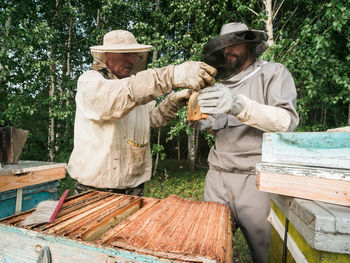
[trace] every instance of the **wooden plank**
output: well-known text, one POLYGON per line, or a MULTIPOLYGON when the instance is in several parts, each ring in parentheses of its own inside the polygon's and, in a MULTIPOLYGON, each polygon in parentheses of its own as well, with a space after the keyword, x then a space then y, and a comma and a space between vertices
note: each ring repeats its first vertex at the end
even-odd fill
POLYGON ((22 209, 22 204, 23 192, 22 188, 18 188, 16 194, 16 199, 15 214, 17 214, 21 213, 22 209))
POLYGON ((309 177, 329 179, 344 181, 350 181, 350 170, 346 169, 338 169, 318 167, 305 166, 291 165, 284 164, 266 163, 256 163, 256 170, 262 172, 267 172, 277 174, 289 175, 305 177, 305 176, 309 177))
POLYGON ((110 243, 110 239, 119 231, 124 227, 129 226, 127 225, 131 223, 139 216, 140 216, 144 213, 145 213, 160 201, 161 200, 157 199, 144 198, 143 201, 146 200, 145 204, 143 204, 142 209, 141 209, 137 211, 117 226, 111 229, 104 234, 98 239, 97 238, 96 243, 103 245, 107 245, 110 243))
POLYGON ((0 177, 6 175, 12 175, 14 174, 19 175, 31 172, 50 169, 51 168, 66 167, 65 163, 48 162, 38 161, 30 161, 22 160, 15 164, 4 164, 2 168, 0 170, 0 177))
POLYGON ((131 215, 140 209, 141 205, 141 199, 136 199, 128 205, 120 208, 106 215, 101 215, 99 220, 95 220, 89 224, 85 225, 86 229, 79 237, 86 241, 94 241, 99 238, 108 231, 123 221, 131 215))
POLYGON ((296 164, 334 168, 339 168, 350 169, 350 133, 342 132, 332 133, 334 132, 292 132, 288 133, 265 133, 264 135, 262 149, 262 162, 288 164, 296 164))
POLYGON ((258 190, 278 194, 296 197, 342 205, 346 206, 350 206, 350 181, 342 181, 336 180, 293 175, 274 173, 262 171, 257 171, 256 185, 258 190))
POLYGON ((22 174, 18 176, 13 174, 9 175, 4 175, 0 176, 0 192, 5 191, 21 188, 42 183, 61 179, 65 178, 66 172, 65 167, 55 167, 57 168, 52 168, 36 171, 29 172, 22 174))

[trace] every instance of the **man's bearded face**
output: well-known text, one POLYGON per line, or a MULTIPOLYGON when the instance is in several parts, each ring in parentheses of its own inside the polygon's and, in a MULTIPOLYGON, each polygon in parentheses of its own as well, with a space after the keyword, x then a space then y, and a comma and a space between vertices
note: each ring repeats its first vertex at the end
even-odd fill
POLYGON ((233 72, 237 73, 241 71, 244 66, 247 62, 247 61, 251 59, 251 53, 248 48, 247 44, 241 43, 243 44, 232 45, 224 48, 225 66, 226 69, 233 72))

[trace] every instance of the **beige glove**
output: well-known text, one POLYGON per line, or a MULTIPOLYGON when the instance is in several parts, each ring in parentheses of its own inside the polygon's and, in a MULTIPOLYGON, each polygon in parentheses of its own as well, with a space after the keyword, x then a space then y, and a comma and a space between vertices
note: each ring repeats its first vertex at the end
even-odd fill
POLYGON ((151 127, 159 127, 167 125, 170 121, 171 119, 175 117, 177 112, 181 107, 185 106, 192 92, 192 90, 187 89, 183 89, 183 90, 176 92, 172 92, 150 113, 150 119, 151 127))
POLYGON ((215 82, 214 76, 216 75, 216 69, 210 66, 203 62, 188 61, 174 67, 173 88, 188 88, 197 91, 204 87, 213 85, 215 82))
POLYGON ((188 89, 183 89, 183 90, 176 92, 172 92, 168 97, 169 103, 172 107, 173 108, 177 110, 186 105, 192 93, 192 90, 188 89))

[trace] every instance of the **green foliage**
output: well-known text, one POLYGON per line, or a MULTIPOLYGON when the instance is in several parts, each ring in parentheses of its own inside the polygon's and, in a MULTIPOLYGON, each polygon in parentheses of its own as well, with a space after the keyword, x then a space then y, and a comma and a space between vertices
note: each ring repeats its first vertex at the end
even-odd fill
MULTIPOLYGON (((347 125, 347 121, 348 109, 350 101, 349 61, 350 17, 350 11, 347 1, 337 0, 326 3, 315 1, 310 2, 298 1, 299 12, 293 16, 293 22, 290 21, 287 28, 283 31, 284 37, 280 39, 276 46, 271 49, 268 57, 276 61, 281 62, 288 67, 294 77, 296 83, 298 94, 298 98, 297 109, 300 116, 300 125, 299 129, 311 131, 323 131, 331 127, 338 127, 347 125)), ((284 20, 285 16, 280 19, 284 20)))
POLYGON ((168 136, 166 140, 167 141, 171 140, 179 135, 181 131, 185 131, 188 135, 189 134, 193 131, 192 130, 185 122, 185 120, 187 115, 187 111, 186 107, 182 107, 177 113, 176 117, 172 119, 171 123, 171 127, 169 133, 168 131, 168 136))
POLYGON ((162 145, 154 144, 153 143, 151 152, 154 157, 157 154, 159 154, 161 160, 164 160, 166 156, 166 154, 164 152, 164 146, 162 145))
MULTIPOLYGON (((0 3, 0 125, 10 125, 29 130, 30 134, 23 153, 23 159, 48 160, 48 149, 54 150, 56 161, 67 162, 73 146, 73 139, 76 83, 79 76, 90 67, 92 60, 89 49, 91 45, 102 44, 103 35, 113 29, 126 29, 132 31, 140 43, 153 45, 148 67, 161 67, 170 64, 178 64, 187 60, 202 60, 203 45, 210 39, 218 35, 223 24, 230 21, 242 21, 252 28, 264 30, 267 14, 262 0, 236 1, 164 0, 154 1, 118 0, 88 1, 76 0, 72 1, 22 0, 14 1, 5 0, 0 3), (54 121, 55 131, 54 142, 48 143, 50 119, 54 121), (54 83, 55 88, 53 95, 49 93, 54 83), (155 53, 157 59, 151 59, 155 53)), ((297 109, 301 119, 298 131, 321 131, 333 127, 346 125, 350 98, 349 64, 350 60, 350 8, 347 0, 317 1, 293 0, 273 1, 275 11, 281 5, 273 20, 275 45, 264 54, 263 58, 283 63, 291 72, 295 80, 298 92, 297 109)), ((184 107, 171 123, 166 142, 173 140, 184 141, 192 131, 183 121, 187 114, 184 107)), ((208 133, 202 133, 207 143, 213 144, 213 136, 208 133)), ((164 153, 161 147, 152 145, 153 153, 164 153)))

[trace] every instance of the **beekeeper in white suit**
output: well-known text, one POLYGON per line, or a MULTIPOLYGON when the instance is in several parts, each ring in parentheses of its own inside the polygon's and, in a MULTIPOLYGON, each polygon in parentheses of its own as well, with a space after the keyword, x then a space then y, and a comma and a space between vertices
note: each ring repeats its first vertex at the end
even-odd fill
POLYGON ((78 80, 76 99, 76 111, 74 133, 74 148, 68 164, 68 171, 71 177, 77 180, 76 192, 79 193, 91 189, 102 190, 128 194, 141 195, 143 190, 143 183, 149 180, 151 176, 151 156, 149 140, 150 127, 164 126, 175 116, 178 109, 185 105, 190 95, 190 90, 198 90, 214 83, 215 69, 202 62, 189 61, 176 66, 172 65, 161 68, 145 70, 147 55, 152 46, 139 44, 132 33, 122 30, 115 30, 105 34, 102 46, 94 46, 90 48, 94 61, 92 69, 81 75, 78 80), (154 99, 169 92, 168 97, 155 107, 154 99), (187 88, 177 92, 170 92, 178 88, 187 88))
POLYGON ((259 192, 256 188, 255 164, 261 161, 261 152, 263 132, 279 132, 292 131, 298 124, 298 115, 296 111, 296 89, 292 76, 285 66, 279 63, 269 63, 258 58, 267 48, 267 36, 263 31, 249 30, 245 24, 237 23, 230 23, 224 25, 219 36, 209 41, 204 48, 205 62, 217 68, 220 83, 208 88, 202 89, 198 97, 198 103, 202 113, 211 114, 207 120, 201 120, 193 125, 199 129, 212 129, 215 134, 215 144, 211 149, 208 157, 209 169, 205 180, 204 200, 220 202, 230 206, 237 224, 241 229, 248 243, 254 262, 267 262, 270 237, 270 225, 267 220, 270 208, 270 199, 267 193, 259 192))

